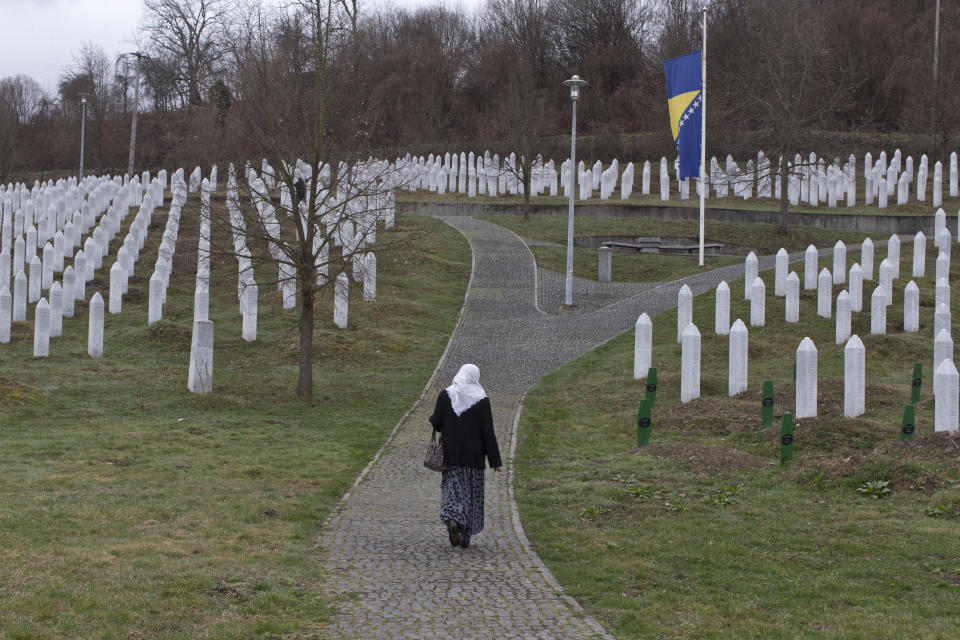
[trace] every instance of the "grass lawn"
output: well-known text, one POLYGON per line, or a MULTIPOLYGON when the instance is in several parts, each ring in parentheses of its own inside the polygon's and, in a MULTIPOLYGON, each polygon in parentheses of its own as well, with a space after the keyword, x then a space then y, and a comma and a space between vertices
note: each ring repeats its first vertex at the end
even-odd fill
MULTIPOLYGON (((32 358, 32 323, 15 325, 12 343, 0 346, 0 586, 0 638, 192 638, 315 637, 330 610, 317 586, 321 579, 313 545, 318 526, 421 391, 443 351, 461 305, 470 271, 469 245, 457 232, 438 220, 413 216, 400 218, 397 232, 380 231, 381 242, 406 237, 405 247, 378 255, 378 301, 363 303, 361 286, 351 284, 349 329, 334 329, 329 287, 317 301, 314 402, 296 399, 298 311, 282 311, 273 270, 261 269, 258 341, 242 341, 234 258, 213 256, 210 316, 215 322, 214 393, 194 396, 186 388, 198 227, 196 195, 185 208, 163 322, 147 327, 147 285, 168 211, 157 210, 121 315, 107 314, 103 360, 87 358, 87 305, 64 321, 64 337, 52 339, 49 359, 32 358)), ((88 283, 87 299, 97 290, 106 298, 108 270, 134 212, 130 213, 94 283, 88 283)))
MULTIPOLYGON (((773 255, 782 247, 791 252, 802 251, 810 244, 831 249, 838 240, 843 240, 850 248, 857 247, 868 234, 862 232, 812 227, 790 227, 785 235, 776 232, 776 225, 755 223, 711 223, 707 225, 706 242, 723 242, 744 255, 752 249, 759 255, 773 255)), ((699 268, 697 255, 687 256, 616 252, 612 257, 612 280, 622 282, 655 282, 670 281, 711 269, 742 262, 743 256, 705 256, 705 268, 699 268)), ((520 236, 555 243, 562 246, 530 246, 539 266, 561 273, 565 272, 567 220, 563 217, 538 215, 525 222, 520 216, 487 216, 482 218, 512 230, 520 236)), ((697 222, 659 220, 636 218, 602 218, 582 217, 575 220, 577 236, 649 236, 690 238, 695 245, 699 234, 697 222)), ((575 247, 574 256, 574 272, 578 277, 597 280, 598 251, 575 247)))
MULTIPOLYGON (((877 282, 866 282, 864 312, 853 316, 853 330, 866 344, 867 413, 855 419, 843 418, 843 349, 834 342, 834 320, 816 317, 816 292, 802 292, 800 324, 783 323, 784 301, 773 296, 772 272, 767 270, 767 326, 749 328, 749 390, 732 399, 727 396, 727 337, 713 335, 714 298, 711 291, 694 299, 694 320, 702 332, 701 398, 681 405, 676 310, 654 316, 654 364, 660 372, 650 447, 636 448, 636 412, 644 384, 632 379, 633 332, 628 332, 546 377, 527 396, 520 425, 516 493, 527 536, 560 583, 618 638, 955 638, 960 628, 960 556, 955 552, 960 526, 960 438, 953 434, 934 434, 931 377, 934 260, 928 244, 927 278, 921 279, 921 332, 903 334, 903 287, 910 278, 912 242, 903 242, 901 272, 887 316, 888 336, 869 336, 869 296, 877 282), (793 461, 785 467, 777 464, 779 416, 794 405, 793 366, 795 349, 804 336, 811 336, 819 351, 819 416, 797 421, 793 461), (912 364, 919 361, 924 367, 922 400, 917 407, 917 436, 909 443, 899 441, 900 414, 909 398, 912 364), (776 382, 775 427, 762 428, 759 389, 766 378, 776 382)), ((731 285, 731 318, 750 319, 740 280, 731 285)), ((952 296, 953 314, 960 310, 960 300, 952 296)), ((887 251, 878 248, 876 265, 887 251)), ((960 277, 955 260, 952 278, 960 277)))

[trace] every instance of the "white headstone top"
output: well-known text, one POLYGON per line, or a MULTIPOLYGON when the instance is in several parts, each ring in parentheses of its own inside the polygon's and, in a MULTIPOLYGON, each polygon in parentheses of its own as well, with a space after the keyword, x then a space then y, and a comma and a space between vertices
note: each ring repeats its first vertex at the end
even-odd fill
POLYGON ((934 345, 933 370, 936 371, 938 367, 943 360, 953 360, 953 342, 949 332, 943 330, 936 334, 934 345))
POLYGON ((815 246, 810 244, 805 252, 804 275, 804 290, 813 290, 817 288, 817 278, 818 252, 815 246))
POLYGON ((800 287, 799 278, 796 273, 791 271, 787 277, 785 291, 786 296, 785 305, 785 321, 789 323, 794 323, 799 322, 799 291, 800 287))
POLYGON ((789 257, 788 253, 784 248, 780 248, 776 255, 775 264, 775 275, 774 292, 776 296, 781 297, 786 295, 786 280, 788 273, 788 269, 789 257))
POLYGON ((688 402, 700 396, 700 358, 701 336, 699 331, 693 323, 689 323, 684 330, 681 343, 681 402, 688 402))
MULTIPOLYGON (((752 283, 758 274, 758 261, 757 257, 753 251, 750 251, 745 260, 745 274, 744 283, 752 283)), ((749 299, 751 294, 750 287, 746 286, 744 288, 744 298, 749 299)))
POLYGON ((944 359, 935 370, 934 390, 935 400, 935 431, 955 431, 960 429, 960 377, 952 360, 944 359))
POLYGON ((745 391, 748 385, 748 331, 742 320, 737 319, 730 328, 729 335, 728 380, 728 395, 733 396, 745 391))
POLYGON ((856 417, 864 413, 865 409, 865 348, 860 338, 854 334, 848 340, 844 350, 844 416, 850 418, 856 417))
POLYGON ((873 280, 874 264, 874 244, 870 238, 865 238, 861 245, 861 258, 860 262, 862 275, 863 280, 868 281, 873 280))
POLYGON ((99 292, 92 296, 89 306, 88 331, 88 355, 92 358, 99 358, 103 357, 104 345, 104 302, 99 292))
POLYGON ((652 323, 647 313, 641 313, 635 324, 634 379, 642 379, 646 377, 650 368, 652 359, 652 323))
POLYGON ((715 333, 718 335, 726 335, 729 331, 730 290, 725 280, 721 281, 716 288, 715 297, 715 333))
POLYGON ((679 344, 682 340, 683 331, 687 324, 692 323, 692 292, 689 286, 684 283, 678 292, 678 302, 677 307, 678 311, 677 322, 677 341, 679 344))
POLYGON ((915 282, 911 280, 904 289, 904 332, 917 332, 919 329, 919 290, 915 282))
POLYGON ((809 417, 815 417, 817 413, 817 350, 815 345, 809 337, 805 337, 801 342, 796 351, 796 383, 795 412, 794 417, 798 419, 809 417))
POLYGON ((846 264, 846 245, 839 239, 835 244, 833 254, 832 284, 841 284, 845 283, 845 278, 847 269, 846 264))
POLYGON ((818 304, 817 309, 818 316, 825 318, 831 318, 832 294, 832 278, 830 272, 825 268, 820 271, 818 278, 817 295, 818 304))

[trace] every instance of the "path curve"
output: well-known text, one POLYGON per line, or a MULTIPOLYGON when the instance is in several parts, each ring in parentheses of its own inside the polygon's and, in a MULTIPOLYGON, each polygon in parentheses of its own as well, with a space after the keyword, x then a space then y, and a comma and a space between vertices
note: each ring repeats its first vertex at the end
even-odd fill
MULTIPOLYGON (((503 227, 469 217, 453 217, 445 220, 468 239, 473 253, 473 270, 461 315, 445 352, 420 400, 396 427, 390 438, 321 528, 317 541, 324 573, 328 578, 322 589, 333 598, 337 612, 323 637, 341 638, 436 639, 465 636, 551 640, 611 637, 564 592, 536 554, 524 535, 512 494, 512 473, 516 431, 525 392, 547 373, 629 329, 642 311, 652 315, 675 306, 679 288, 687 283, 695 294, 743 276, 743 264, 725 267, 656 286, 603 307, 568 316, 545 313, 538 306, 537 270, 531 252, 520 238, 503 227), (479 365, 481 381, 491 398, 498 441, 505 460, 506 474, 486 473, 486 528, 466 550, 450 547, 439 519, 439 475, 421 466, 429 431, 427 420, 437 393, 466 361, 479 365)), ((773 257, 760 259, 761 270, 773 266, 773 257)))

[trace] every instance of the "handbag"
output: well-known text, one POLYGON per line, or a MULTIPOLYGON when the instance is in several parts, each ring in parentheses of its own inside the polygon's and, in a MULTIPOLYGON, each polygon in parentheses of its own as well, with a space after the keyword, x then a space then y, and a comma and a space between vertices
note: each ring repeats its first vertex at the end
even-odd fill
POLYGON ((427 447, 427 451, 424 460, 424 466, 432 470, 440 472, 450 469, 444 462, 442 442, 437 440, 436 436, 437 432, 434 428, 431 435, 431 439, 427 447))

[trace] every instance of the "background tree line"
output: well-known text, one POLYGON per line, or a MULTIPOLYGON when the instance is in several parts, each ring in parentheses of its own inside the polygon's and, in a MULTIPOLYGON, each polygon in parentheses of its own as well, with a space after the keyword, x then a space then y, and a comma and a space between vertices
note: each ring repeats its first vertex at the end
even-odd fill
MULTIPOLYGON (((326 30, 322 79, 313 58, 317 33, 297 1, 274 11, 253 0, 146 0, 139 45, 146 55, 137 74, 133 59, 112 59, 95 43, 83 46, 51 95, 24 74, 0 80, 0 181, 42 170, 75 170, 79 157, 80 93, 87 94, 87 168, 100 172, 125 168, 134 83, 140 81, 140 113, 136 167, 146 168, 247 158, 253 152, 240 110, 278 102, 243 80, 252 49, 268 54, 275 72, 302 90, 285 87, 291 99, 307 102, 283 109, 285 134, 296 145, 297 132, 317 126, 310 101, 322 100, 324 150, 348 155, 422 153, 467 147, 565 157, 569 142, 569 98, 561 82, 575 72, 590 82, 578 107, 579 156, 586 160, 652 158, 671 153, 662 60, 701 48, 701 3, 688 0, 489 0, 473 13, 442 7, 372 10, 357 0, 329 0, 332 20, 326 30)), ((955 52, 960 33, 960 4, 941 3, 938 78, 933 77, 935 0, 728 0, 711 7, 708 14, 708 153, 750 156, 758 149, 846 154, 888 143, 937 156, 956 147, 960 128, 960 60, 955 52)), ((303 135, 305 153, 315 135, 303 135)))

